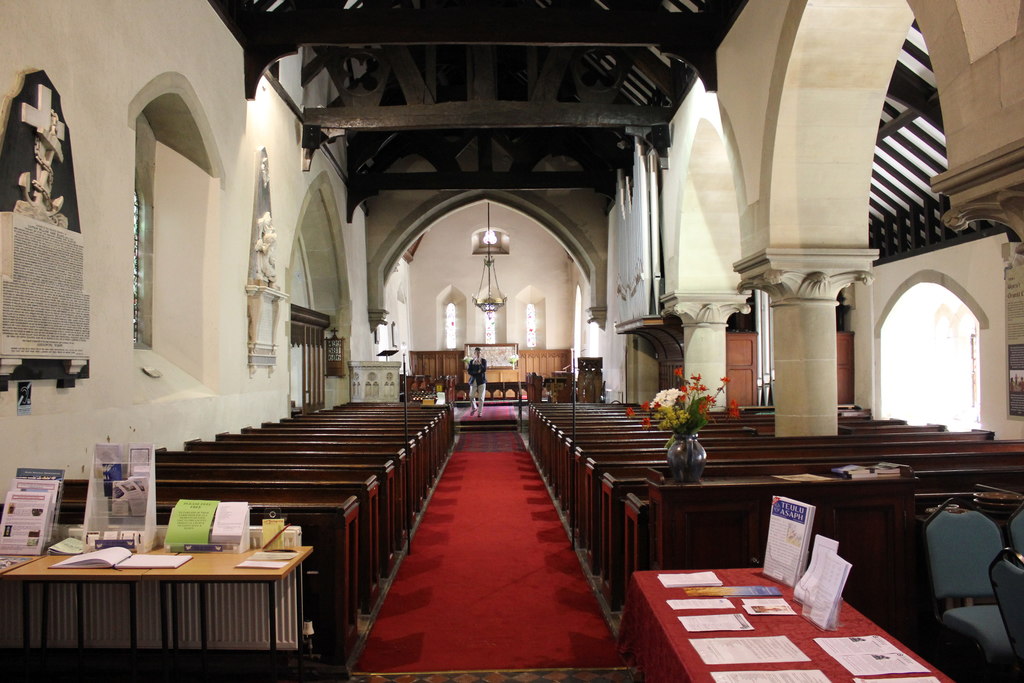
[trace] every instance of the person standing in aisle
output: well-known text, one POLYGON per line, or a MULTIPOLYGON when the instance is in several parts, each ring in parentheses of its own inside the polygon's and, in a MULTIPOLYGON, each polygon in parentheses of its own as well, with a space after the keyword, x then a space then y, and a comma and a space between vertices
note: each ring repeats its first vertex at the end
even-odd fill
POLYGON ((481 357, 481 348, 475 347, 473 356, 468 365, 468 371, 470 378, 470 390, 469 392, 471 404, 470 417, 476 412, 476 414, 482 416, 482 412, 486 388, 486 380, 487 360, 481 357))

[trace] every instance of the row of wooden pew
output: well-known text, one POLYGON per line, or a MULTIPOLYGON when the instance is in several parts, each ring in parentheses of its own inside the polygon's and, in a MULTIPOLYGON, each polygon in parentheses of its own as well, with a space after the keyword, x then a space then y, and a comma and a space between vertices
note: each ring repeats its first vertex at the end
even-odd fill
MULTIPOLYGON (((279 511, 289 524, 302 527, 302 543, 315 549, 304 565, 304 612, 314 623, 313 649, 325 663, 344 666, 359 636, 360 617, 369 615, 381 599, 381 583, 393 574, 398 555, 409 548, 414 522, 449 454, 455 435, 453 411, 447 406, 405 408, 400 404, 350 404, 323 411, 219 435, 213 441, 188 441, 180 451, 159 449, 156 454, 156 491, 159 523, 165 523, 174 502, 183 498, 249 501, 254 525, 271 509, 279 511)), ((81 521, 86 482, 67 481, 62 515, 65 521, 81 521)))
POLYGON ((912 639, 915 582, 917 576, 915 515, 931 504, 971 490, 977 483, 1024 489, 1024 442, 995 440, 991 431, 950 432, 937 425, 911 426, 897 420, 875 420, 865 411, 849 410, 840 413, 838 435, 822 437, 774 437, 772 414, 746 414, 737 419, 716 419, 699 436, 709 455, 701 485, 680 485, 672 482, 665 463, 666 432, 642 428, 638 417, 629 416, 621 405, 569 405, 533 404, 530 410, 530 447, 568 523, 577 548, 585 553, 591 572, 599 580, 610 609, 620 609, 629 575, 634 570, 755 566, 761 563, 771 495, 785 495, 819 505, 818 531, 840 537, 841 550, 855 565, 847 593, 851 603, 897 635, 912 639), (907 465, 904 479, 886 480, 798 482, 779 476, 808 475, 830 476, 833 467, 849 464, 875 464, 883 460, 907 465))

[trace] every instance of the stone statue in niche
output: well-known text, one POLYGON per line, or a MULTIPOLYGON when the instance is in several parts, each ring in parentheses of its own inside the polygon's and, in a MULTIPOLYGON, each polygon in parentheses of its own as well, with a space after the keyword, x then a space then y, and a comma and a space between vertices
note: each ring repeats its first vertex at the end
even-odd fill
POLYGON ((266 212, 257 221, 259 236, 256 241, 254 247, 257 257, 257 279, 271 288, 275 287, 277 278, 276 271, 275 246, 277 238, 270 213, 266 212))
POLYGON ((246 289, 248 300, 247 310, 248 322, 248 350, 250 371, 259 366, 271 368, 276 364, 276 345, 275 340, 280 314, 280 302, 286 299, 287 295, 278 290, 278 275, 276 269, 276 253, 277 234, 273 223, 270 196, 269 163, 266 148, 258 148, 256 186, 249 256, 249 267, 246 289))
POLYGON ((269 163, 265 148, 260 148, 259 153, 259 166, 254 211, 254 224, 252 234, 252 252, 250 256, 250 266, 249 283, 274 288, 277 280, 276 272, 275 251, 277 238, 272 219, 270 196, 269 163))
POLYGON ((16 202, 13 212, 25 215, 63 227, 68 227, 67 217, 60 213, 64 202, 64 197, 52 197, 55 160, 63 163, 64 157, 62 142, 65 137, 65 124, 59 120, 57 112, 51 108, 51 91, 41 84, 38 88, 38 107, 33 107, 26 103, 22 103, 21 121, 35 127, 34 155, 35 159, 35 173, 27 171, 19 176, 18 184, 22 190, 23 199, 16 202))

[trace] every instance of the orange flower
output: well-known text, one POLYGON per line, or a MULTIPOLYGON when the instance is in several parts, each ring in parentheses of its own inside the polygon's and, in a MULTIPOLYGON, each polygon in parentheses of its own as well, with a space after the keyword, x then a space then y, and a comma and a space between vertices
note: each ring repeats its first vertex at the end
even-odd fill
POLYGON ((635 416, 635 412, 632 407, 627 407, 625 411, 625 414, 629 417, 633 417, 635 416))
POLYGON ((641 422, 641 426, 646 429, 652 428, 651 427, 651 421, 650 417, 644 417, 641 422))
POLYGON ((683 376, 683 369, 680 367, 678 367, 674 369, 674 375, 677 377, 682 378, 683 376))
POLYGON ((740 415, 740 411, 737 403, 734 399, 729 401, 727 415, 731 418, 738 418, 740 415))
POLYGON ((645 411, 649 411, 650 409, 650 402, 645 402, 641 405, 641 409, 645 411))
POLYGON ((730 382, 730 378, 726 376, 721 378, 720 381, 723 384, 727 384, 730 382))

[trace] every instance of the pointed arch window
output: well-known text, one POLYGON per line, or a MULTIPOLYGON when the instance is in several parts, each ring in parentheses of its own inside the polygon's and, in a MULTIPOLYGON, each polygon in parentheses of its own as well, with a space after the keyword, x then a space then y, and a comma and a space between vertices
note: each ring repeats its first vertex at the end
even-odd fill
POLYGON ((457 314, 455 304, 450 302, 445 306, 445 341, 446 349, 452 349, 456 348, 457 334, 457 314))
POLYGON ((537 313, 535 304, 531 303, 526 305, 525 317, 526 321, 526 344, 528 348, 535 348, 537 345, 537 313))

